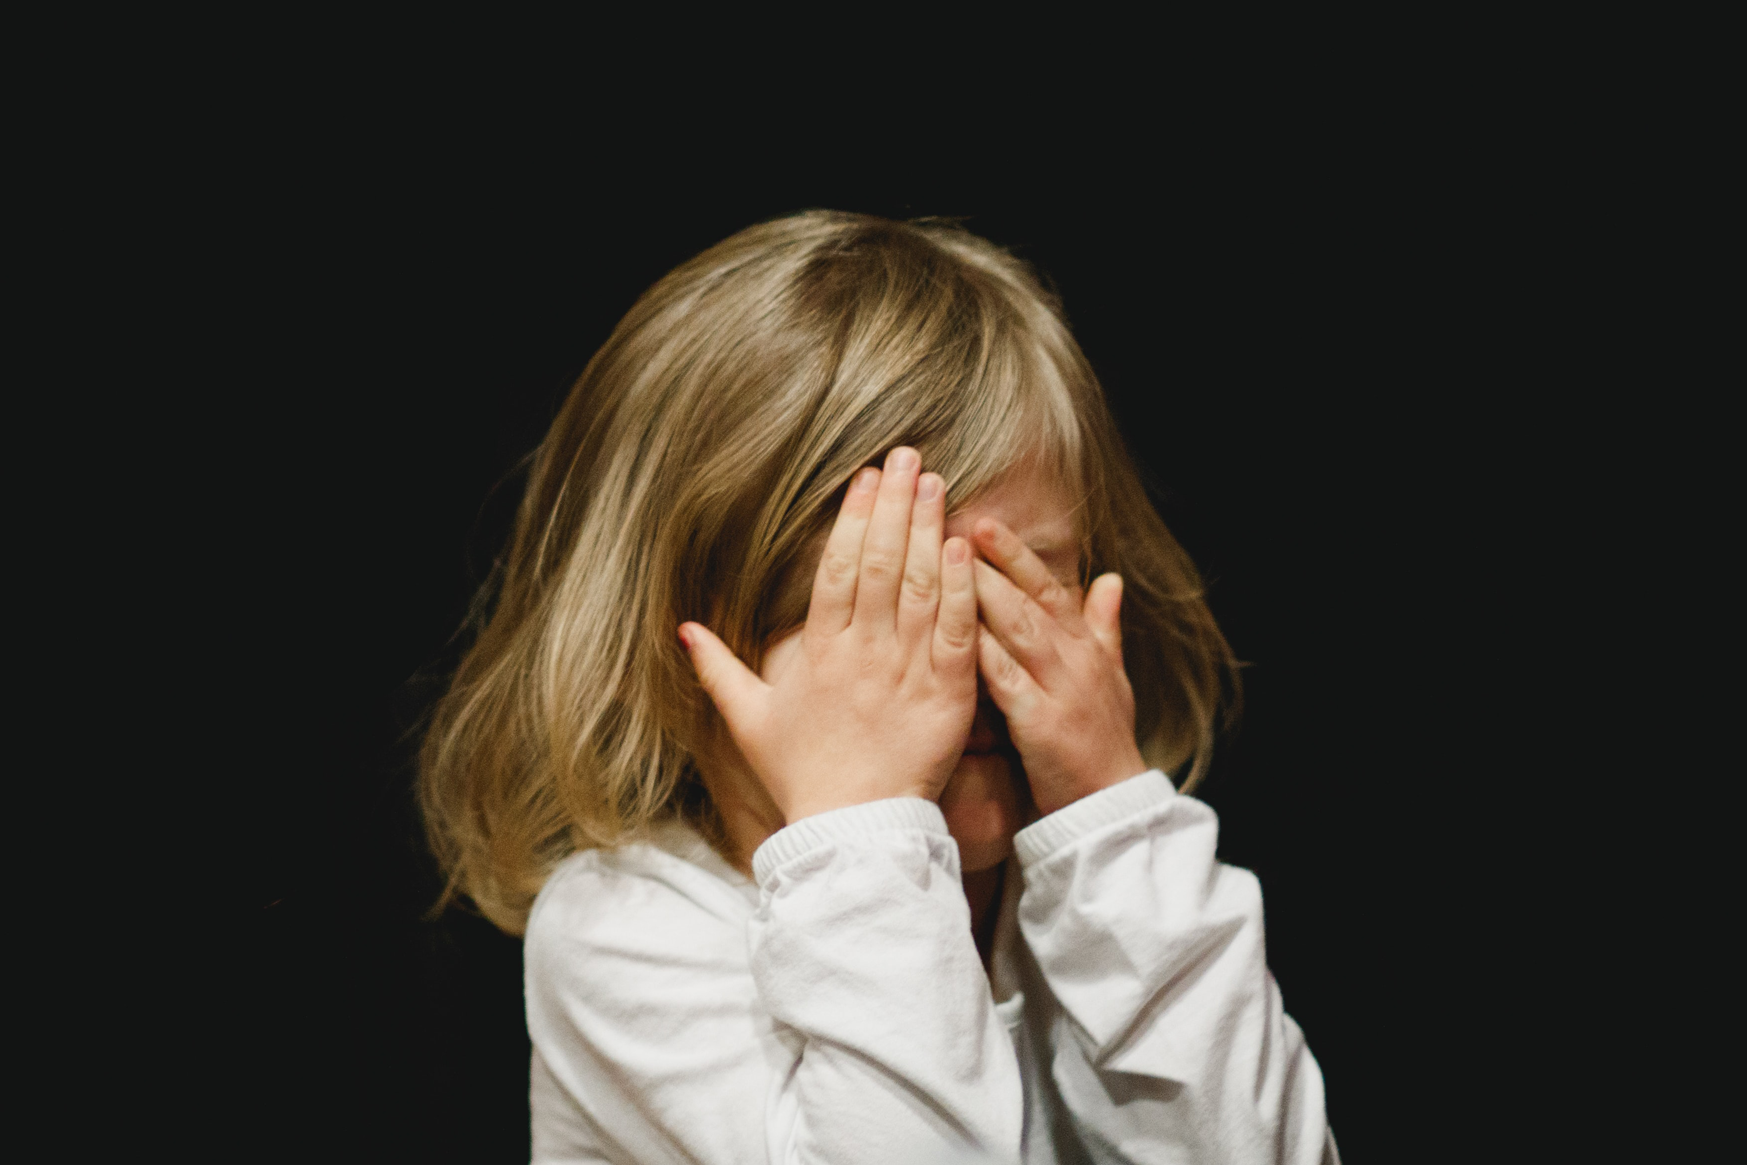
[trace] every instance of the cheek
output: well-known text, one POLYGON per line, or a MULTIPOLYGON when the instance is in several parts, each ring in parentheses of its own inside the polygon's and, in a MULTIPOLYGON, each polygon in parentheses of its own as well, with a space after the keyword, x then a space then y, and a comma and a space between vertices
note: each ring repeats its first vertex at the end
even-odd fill
POLYGON ((959 846, 962 869, 969 874, 993 867, 1011 855, 1013 837, 1020 827, 1018 797, 1009 760, 1003 754, 969 754, 961 758, 941 796, 939 804, 950 831, 959 846))

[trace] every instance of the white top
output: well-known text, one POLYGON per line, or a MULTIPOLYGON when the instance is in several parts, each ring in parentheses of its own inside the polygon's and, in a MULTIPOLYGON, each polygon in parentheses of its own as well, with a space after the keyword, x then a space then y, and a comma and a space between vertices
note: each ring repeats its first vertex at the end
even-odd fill
POLYGON ((991 972, 986 975, 974 945, 955 844, 935 803, 911 797, 867 803, 806 818, 777 832, 754 854, 755 885, 682 825, 663 826, 649 843, 573 855, 551 876, 532 909, 524 947, 535 1161, 755 1163, 1100 1162, 1339 1162, 1326 1124, 1322 1075, 1264 963, 1262 897, 1253 874, 1215 861, 1216 815, 1154 770, 1074 803, 1019 832, 1002 897, 991 972))

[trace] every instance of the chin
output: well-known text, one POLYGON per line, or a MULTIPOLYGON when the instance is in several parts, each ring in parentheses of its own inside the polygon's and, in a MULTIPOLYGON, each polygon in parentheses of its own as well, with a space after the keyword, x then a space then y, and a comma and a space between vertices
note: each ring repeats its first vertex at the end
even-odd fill
POLYGON ((962 871, 968 874, 990 869, 1011 855, 1013 838, 1020 827, 1019 802, 1012 769, 1006 756, 999 753, 968 753, 962 756, 940 797, 940 807, 960 852, 962 871))

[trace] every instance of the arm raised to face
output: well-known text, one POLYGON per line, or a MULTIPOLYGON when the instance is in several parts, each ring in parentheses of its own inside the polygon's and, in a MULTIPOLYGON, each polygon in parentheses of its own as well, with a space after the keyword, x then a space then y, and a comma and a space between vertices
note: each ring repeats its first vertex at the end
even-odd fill
POLYGON ((752 671, 708 628, 690 621, 679 628, 704 688, 721 714, 735 743, 788 822, 850 805, 897 797, 937 799, 964 747, 977 701, 977 605, 969 544, 962 538, 943 539, 945 488, 939 475, 921 473, 917 451, 902 446, 889 453, 883 470, 863 469, 853 480, 820 560, 798 657, 770 683, 752 671))
POLYGON ((1019 752, 1039 811, 1048 814, 1083 797, 1136 776, 1147 769, 1135 739, 1135 699, 1123 665, 1120 620, 1122 579, 1110 572, 1093 581, 1083 599, 1059 583, 1035 553, 1002 522, 986 518, 977 522, 973 535, 983 558, 976 563, 977 593, 983 623, 979 638, 980 665, 992 699, 1006 718, 1009 732, 1019 752))

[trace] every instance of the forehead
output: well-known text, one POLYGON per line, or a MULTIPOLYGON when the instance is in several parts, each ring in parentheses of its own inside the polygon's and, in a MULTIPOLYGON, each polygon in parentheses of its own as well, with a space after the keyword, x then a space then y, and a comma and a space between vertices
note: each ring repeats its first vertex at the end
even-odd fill
POLYGON ((1077 499, 1055 476, 1025 465, 1008 472, 947 518, 945 535, 969 537, 975 522, 986 517, 1005 523, 1052 568, 1076 572, 1080 550, 1080 535, 1077 519, 1077 499))

